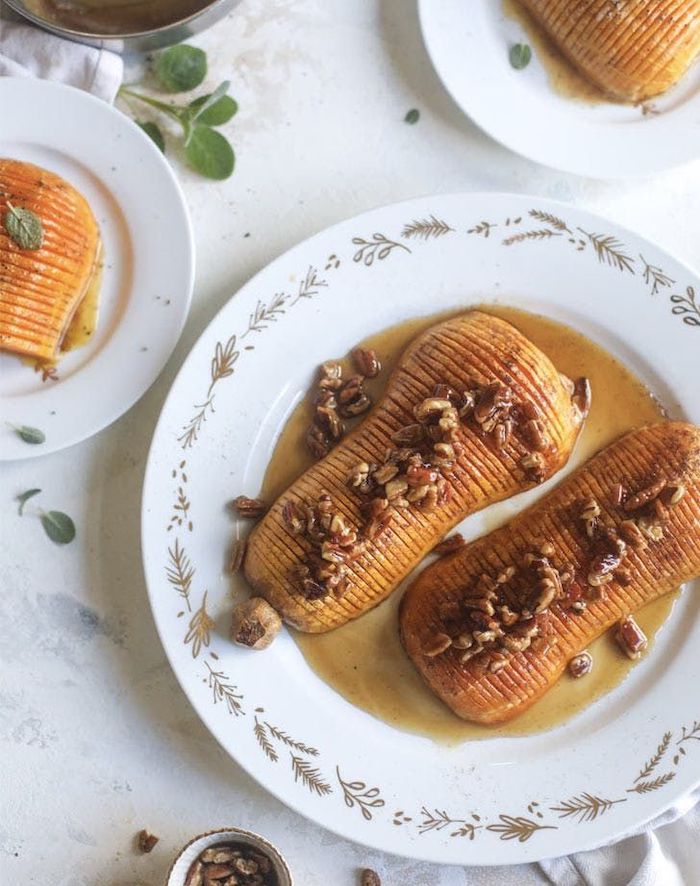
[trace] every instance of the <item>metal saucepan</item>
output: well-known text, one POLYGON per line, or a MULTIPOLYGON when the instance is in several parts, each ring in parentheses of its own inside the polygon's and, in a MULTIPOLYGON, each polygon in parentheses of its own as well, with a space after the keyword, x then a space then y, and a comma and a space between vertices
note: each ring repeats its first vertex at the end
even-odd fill
MULTIPOLYGON (((192 10, 197 4, 195 0, 191 4, 173 2, 173 19, 169 19, 167 13, 168 0, 161 0, 163 11, 156 26, 114 32, 112 28, 83 25, 79 15, 73 13, 82 6, 90 7, 90 3, 66 0, 5 0, 8 6, 37 25, 62 37, 108 49, 119 53, 134 50, 149 50, 180 42, 210 26, 222 18, 238 4, 241 0, 202 0, 201 8, 192 10), (68 24, 60 22, 60 11, 61 5, 71 12, 68 24)), ((113 5, 119 7, 133 6, 138 13, 138 7, 152 10, 155 4, 152 0, 114 0, 113 5)), ((102 7, 97 17, 104 15, 104 8, 110 6, 109 0, 97 4, 92 4, 93 8, 102 7)))

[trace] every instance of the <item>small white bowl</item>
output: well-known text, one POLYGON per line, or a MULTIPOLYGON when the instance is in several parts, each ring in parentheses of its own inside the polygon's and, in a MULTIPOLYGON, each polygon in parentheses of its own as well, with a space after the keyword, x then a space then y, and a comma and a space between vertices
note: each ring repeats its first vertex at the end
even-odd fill
POLYGON ((191 865, 203 850, 213 845, 224 842, 235 842, 251 846, 270 858, 280 886, 293 886, 293 881, 291 873, 284 859, 278 850, 264 838, 254 833, 236 828, 224 828, 207 832, 196 836, 185 845, 174 861, 167 876, 166 886, 184 886, 186 876, 191 865))

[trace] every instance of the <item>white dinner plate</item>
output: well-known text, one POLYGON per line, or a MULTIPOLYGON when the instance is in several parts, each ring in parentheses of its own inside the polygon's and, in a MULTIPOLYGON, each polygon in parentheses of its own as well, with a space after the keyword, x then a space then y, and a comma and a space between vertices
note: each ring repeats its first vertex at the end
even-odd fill
MULTIPOLYGON (((159 633, 175 673, 199 715, 226 750, 272 793, 307 817, 353 840, 395 853, 447 863, 498 864, 564 854, 602 844, 647 821, 700 782, 700 651, 700 586, 682 596, 649 654, 620 686, 555 730, 519 737, 494 737, 450 747, 393 728, 350 704, 314 675, 286 631, 263 654, 241 649, 227 640, 232 585, 243 588, 243 578, 226 573, 231 538, 250 527, 236 522, 226 504, 238 494, 256 494, 281 428, 325 359, 342 354, 367 335, 409 318, 487 302, 510 304, 566 322, 603 345, 642 378, 676 416, 700 422, 697 381, 700 316, 697 275, 652 244, 586 211, 536 198, 486 193, 427 197, 379 209, 333 227, 292 249, 253 278, 218 314, 192 350, 172 388, 155 432, 143 490, 142 547, 150 599, 159 633), (651 778, 637 777, 662 744, 651 778)), ((495 511, 470 518, 464 531, 471 537, 482 532, 495 511)))
POLYGON ((525 70, 514 70, 509 61, 509 49, 513 44, 530 41, 521 24, 505 14, 501 0, 418 0, 424 42, 437 73, 457 104, 488 134, 512 150, 539 163, 576 174, 602 178, 619 178, 648 175, 695 160, 700 154, 700 66, 696 64, 674 88, 645 106, 654 112, 645 114, 643 107, 612 103, 590 104, 555 93, 535 48, 530 65, 525 70))
POLYGON ((153 384, 176 345, 188 313, 194 275, 194 246, 187 210, 178 182, 163 155, 134 123, 110 105, 82 91, 64 85, 28 78, 0 78, 0 156, 31 162, 63 176, 87 198, 100 227, 104 249, 104 264, 97 329, 88 344, 65 355, 56 368, 56 377, 46 377, 12 355, 0 353, 0 460, 29 458, 59 450, 91 436, 118 418, 153 384), (42 445, 29 445, 20 439, 10 425, 39 428, 47 439, 42 445))

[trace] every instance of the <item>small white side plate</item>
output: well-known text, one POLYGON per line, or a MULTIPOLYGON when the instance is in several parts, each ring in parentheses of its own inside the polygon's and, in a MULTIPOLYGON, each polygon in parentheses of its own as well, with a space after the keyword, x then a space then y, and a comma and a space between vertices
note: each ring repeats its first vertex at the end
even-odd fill
POLYGON ((521 24, 506 15, 500 0, 418 0, 424 42, 437 73, 459 107, 490 136, 517 153, 548 166, 581 175, 611 179, 649 175, 690 162, 700 156, 700 66, 695 65, 673 89, 653 101, 654 115, 644 115, 640 107, 611 103, 589 104, 557 94, 550 85, 548 74, 534 50, 531 62, 525 70, 514 70, 509 63, 509 48, 517 42, 530 42, 521 24))
POLYGON ((79 90, 46 81, 4 77, 0 81, 0 156, 32 162, 64 177, 86 197, 98 221, 104 245, 104 264, 98 324, 92 341, 65 356, 57 366, 57 380, 47 379, 13 355, 0 353, 0 460, 29 458, 59 450, 91 436, 117 419, 153 384, 176 345, 189 310, 194 274, 194 247, 187 210, 181 190, 167 161, 142 131, 113 107, 79 90), (43 445, 28 445, 17 436, 10 425, 37 427, 47 435, 43 445))

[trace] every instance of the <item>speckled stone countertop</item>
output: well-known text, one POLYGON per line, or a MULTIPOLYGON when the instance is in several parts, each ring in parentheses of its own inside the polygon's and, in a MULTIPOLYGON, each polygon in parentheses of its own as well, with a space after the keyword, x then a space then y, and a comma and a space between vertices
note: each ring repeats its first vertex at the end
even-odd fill
MULTIPOLYGON (((356 868, 367 865, 381 872, 385 885, 438 886, 490 883, 489 870, 439 867, 382 855, 339 838, 306 821, 265 793, 222 751, 196 717, 170 671, 152 622, 142 575, 138 517, 145 460, 158 413, 178 366, 214 314, 251 275, 293 244, 335 222, 378 205, 428 193, 471 190, 504 190, 552 197, 604 213, 697 265, 699 165, 644 182, 609 184, 559 174, 514 156, 477 130, 452 103, 433 72, 422 45, 414 0, 245 0, 238 10, 195 42, 209 52, 211 86, 228 77, 241 111, 225 129, 236 147, 238 163, 234 177, 221 184, 207 182, 179 167, 195 230, 198 266, 192 311, 181 342, 158 382, 134 408, 111 428, 65 452, 29 462, 1 465, 0 626, 0 883, 55 886, 161 886, 175 851, 193 834, 216 826, 239 825, 258 831, 280 846, 301 886, 356 884, 356 868), (30 486, 42 487, 45 505, 71 513, 79 530, 76 542, 62 549, 50 543, 37 522, 17 517, 12 497, 30 486), (133 835, 146 826, 162 838, 150 856, 134 852, 133 835), (416 126, 404 124, 404 114, 414 106, 422 113, 416 126)), ((686 883, 700 879, 697 857, 678 839, 680 822, 665 835, 686 883)), ((541 872, 514 868, 498 882, 546 882, 541 872)))

